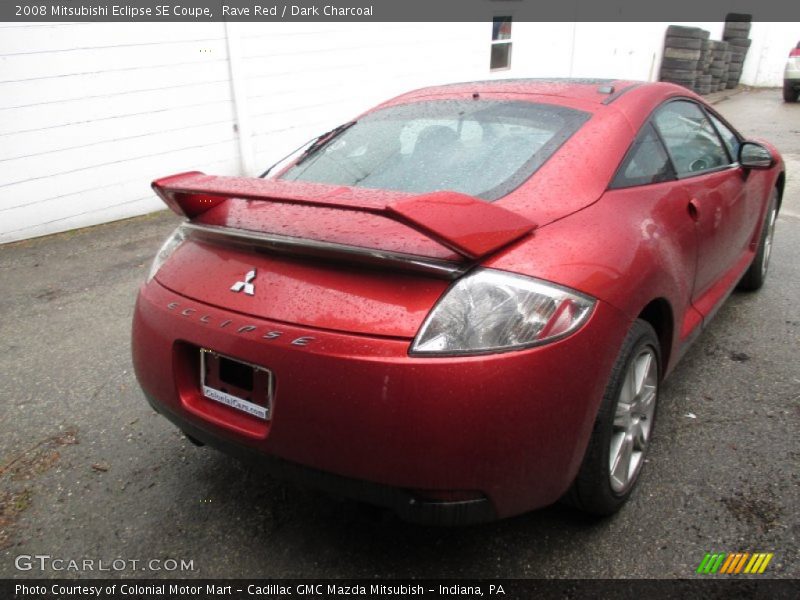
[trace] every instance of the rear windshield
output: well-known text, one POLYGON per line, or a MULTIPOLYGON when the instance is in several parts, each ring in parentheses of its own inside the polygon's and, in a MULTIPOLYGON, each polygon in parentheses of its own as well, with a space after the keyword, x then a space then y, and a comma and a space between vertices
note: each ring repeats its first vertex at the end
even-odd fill
POLYGON ((555 105, 481 100, 421 102, 387 108, 369 114, 282 175, 281 179, 422 193, 446 190, 459 192, 491 201, 506 195, 530 177, 590 117, 588 113, 555 105))

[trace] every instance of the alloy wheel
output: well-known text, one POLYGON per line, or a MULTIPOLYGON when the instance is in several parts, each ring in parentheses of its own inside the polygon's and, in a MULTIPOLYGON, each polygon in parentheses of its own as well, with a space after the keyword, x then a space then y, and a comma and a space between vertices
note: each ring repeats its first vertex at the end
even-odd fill
POLYGON ((611 489, 617 493, 624 493, 634 482, 640 471, 652 430, 658 387, 658 372, 657 357, 654 349, 648 346, 642 349, 630 362, 617 400, 609 451, 609 472, 611 489))
POLYGON ((764 240, 764 247, 762 259, 762 276, 766 275, 768 268, 772 247, 775 225, 777 214, 777 209, 772 206, 767 225, 767 229, 766 236, 764 240))

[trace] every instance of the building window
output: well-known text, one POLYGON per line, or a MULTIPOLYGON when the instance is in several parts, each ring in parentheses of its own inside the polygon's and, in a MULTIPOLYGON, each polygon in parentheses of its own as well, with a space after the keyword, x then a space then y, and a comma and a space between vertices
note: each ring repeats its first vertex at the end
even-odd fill
POLYGON ((511 36, 512 16, 493 17, 492 40, 491 45, 490 70, 501 70, 510 68, 511 60, 511 36))

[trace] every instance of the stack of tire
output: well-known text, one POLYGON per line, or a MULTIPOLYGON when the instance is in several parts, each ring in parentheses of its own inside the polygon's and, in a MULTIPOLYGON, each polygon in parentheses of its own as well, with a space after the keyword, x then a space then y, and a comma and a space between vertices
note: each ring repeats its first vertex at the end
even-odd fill
POLYGON ((728 43, 724 41, 717 41, 711 40, 711 54, 712 60, 710 69, 711 79, 710 92, 725 90, 727 85, 729 69, 729 65, 731 57, 731 53, 728 49, 728 43))
POLYGON ((728 49, 731 54, 727 73, 726 86, 729 90, 735 88, 739 83, 741 76, 743 64, 751 43, 749 36, 751 25, 751 15, 731 13, 727 15, 723 34, 723 38, 728 44, 728 49))
POLYGON ((709 39, 703 39, 702 44, 701 55, 698 68, 698 73, 694 90, 701 95, 705 95, 712 92, 712 79, 711 68, 713 60, 712 47, 713 41, 709 39))
POLYGON ((704 49, 706 49, 709 36, 709 32, 700 28, 670 25, 667 29, 664 47, 664 57, 662 61, 659 80, 678 84, 701 93, 707 87, 702 64, 704 60, 704 49))

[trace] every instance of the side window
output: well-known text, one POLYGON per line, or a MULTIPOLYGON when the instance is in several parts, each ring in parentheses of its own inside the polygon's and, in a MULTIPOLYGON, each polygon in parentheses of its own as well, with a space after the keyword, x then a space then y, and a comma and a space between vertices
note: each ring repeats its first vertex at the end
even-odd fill
POLYGON ((657 183, 669 180, 675 177, 667 154, 652 126, 649 122, 642 130, 637 137, 618 170, 610 187, 614 189, 657 183))
POLYGON ((679 176, 696 174, 730 164, 728 156, 714 128, 699 106, 690 101, 673 101, 660 108, 655 114, 654 123, 663 139, 676 171, 679 176))
POLYGON ((709 113, 710 118, 722 138, 725 145, 729 151, 732 162, 736 162, 738 158, 739 140, 736 134, 716 117, 713 114, 709 113))

